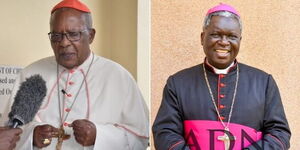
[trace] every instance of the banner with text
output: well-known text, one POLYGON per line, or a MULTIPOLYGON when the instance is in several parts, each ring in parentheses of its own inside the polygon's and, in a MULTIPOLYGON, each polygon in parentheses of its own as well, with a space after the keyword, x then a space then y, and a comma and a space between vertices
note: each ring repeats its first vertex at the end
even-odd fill
POLYGON ((18 74, 21 70, 22 68, 20 67, 4 65, 0 65, 0 125, 3 125, 3 120, 2 122, 3 114, 3 113, 6 109, 6 104, 11 95, 13 86, 15 82, 16 78, 18 74))

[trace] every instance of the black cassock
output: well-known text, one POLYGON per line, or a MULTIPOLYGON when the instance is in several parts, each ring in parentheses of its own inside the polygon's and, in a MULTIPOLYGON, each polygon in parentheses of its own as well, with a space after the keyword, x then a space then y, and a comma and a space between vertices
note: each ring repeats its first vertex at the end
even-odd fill
MULTIPOLYGON (((230 131, 225 133, 231 138, 236 140, 230 140, 230 148, 234 150, 246 148, 253 149, 276 150, 288 149, 291 133, 285 115, 278 88, 272 76, 258 69, 236 62, 234 66, 230 68, 228 74, 215 74, 213 70, 209 65, 205 64, 206 73, 222 120, 227 123, 232 102, 233 95, 235 87, 237 72, 237 64, 239 68, 239 79, 237 89, 236 99, 233 108, 231 120, 229 126, 230 131)), ((224 149, 224 142, 216 138, 221 135, 225 135, 224 127, 221 123, 218 117, 214 106, 204 77, 203 64, 201 64, 181 71, 171 76, 170 76, 164 89, 162 102, 152 128, 154 137, 154 143, 157 150, 167 150, 172 149, 176 150, 189 149, 200 150, 217 149, 224 149)))

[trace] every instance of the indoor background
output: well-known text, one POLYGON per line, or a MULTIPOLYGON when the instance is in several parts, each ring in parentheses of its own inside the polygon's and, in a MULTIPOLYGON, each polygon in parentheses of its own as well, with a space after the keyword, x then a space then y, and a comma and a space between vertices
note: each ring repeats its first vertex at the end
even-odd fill
MULTIPOLYGON (((146 0, 81 0, 92 10, 93 25, 96 30, 96 36, 94 41, 91 46, 92 51, 97 54, 117 62, 127 69, 137 81, 147 103, 149 106, 150 84, 150 1, 146 0)), ((0 15, 1 21, 0 26, 1 32, 0 41, 1 45, 0 52, 0 65, 8 65, 24 67, 35 61, 45 57, 52 56, 53 54, 48 37, 50 12, 53 7, 62 0, 28 0, 24 1, 14 0, 1 0, 0 11, 0 15)))
POLYGON ((151 8, 152 12, 151 25, 151 111, 152 124, 161 102, 162 95, 162 91, 168 77, 180 70, 203 62, 204 55, 200 41, 200 34, 202 30, 203 19, 208 9, 222 2, 232 5, 240 12, 243 24, 242 40, 239 54, 237 58, 239 62, 245 63, 263 70, 273 75, 279 87, 286 114, 292 133, 291 146, 290 150, 296 150, 300 148, 300 143, 298 139, 300 138, 300 120, 299 116, 300 112, 300 87, 299 83, 300 71, 299 67, 300 63, 300 51, 299 47, 300 41, 300 0, 274 0, 270 1, 252 0, 245 0, 241 1, 227 0, 222 1, 212 0, 207 1, 199 0, 152 0, 151 8))
MULTIPOLYGON (((1 0, 0 10, 1 10, 0 16, 2 20, 0 25, 1 31, 0 42, 1 40, 1 55, 0 64, 5 64, 26 66, 36 60, 53 55, 49 39, 47 34, 50 30, 49 26, 50 10, 61 0, 28 0, 24 1, 12 0, 1 0)), ((96 1, 90 0, 84 0, 83 2, 88 5, 92 12, 93 22, 94 27, 96 30, 96 36, 91 48, 94 53, 111 59, 117 61, 130 71, 136 79, 137 62, 137 57, 137 0, 130 0, 126 2, 115 0, 100 0, 96 1)))

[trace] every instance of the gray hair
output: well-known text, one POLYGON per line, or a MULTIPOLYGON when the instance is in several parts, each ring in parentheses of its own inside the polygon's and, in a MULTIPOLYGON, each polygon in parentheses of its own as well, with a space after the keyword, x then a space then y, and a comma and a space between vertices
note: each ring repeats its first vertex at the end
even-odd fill
POLYGON ((65 11, 71 9, 78 11, 82 13, 82 14, 81 18, 82 16, 85 22, 85 26, 86 24, 87 29, 92 29, 93 27, 93 23, 91 13, 85 12, 72 8, 66 7, 62 7, 64 8, 60 8, 56 10, 51 14, 50 19, 50 25, 53 20, 53 18, 52 18, 54 13, 59 10, 61 11, 65 11))
POLYGON ((216 11, 218 12, 214 12, 206 16, 204 20, 203 29, 204 29, 210 24, 211 20, 212 17, 215 16, 219 16, 232 18, 236 19, 239 23, 240 29, 242 32, 242 24, 241 20, 239 16, 233 13, 226 11, 216 11))

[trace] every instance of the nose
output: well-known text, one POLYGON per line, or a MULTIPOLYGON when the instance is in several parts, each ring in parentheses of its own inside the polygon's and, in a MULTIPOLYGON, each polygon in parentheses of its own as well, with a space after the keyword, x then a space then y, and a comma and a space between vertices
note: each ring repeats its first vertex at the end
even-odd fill
POLYGON ((231 44, 230 43, 227 36, 223 35, 219 41, 218 42, 219 44, 223 46, 227 46, 231 44))
POLYGON ((71 41, 68 39, 66 34, 63 34, 62 39, 59 43, 60 46, 63 47, 69 47, 67 46, 71 45, 71 41))

